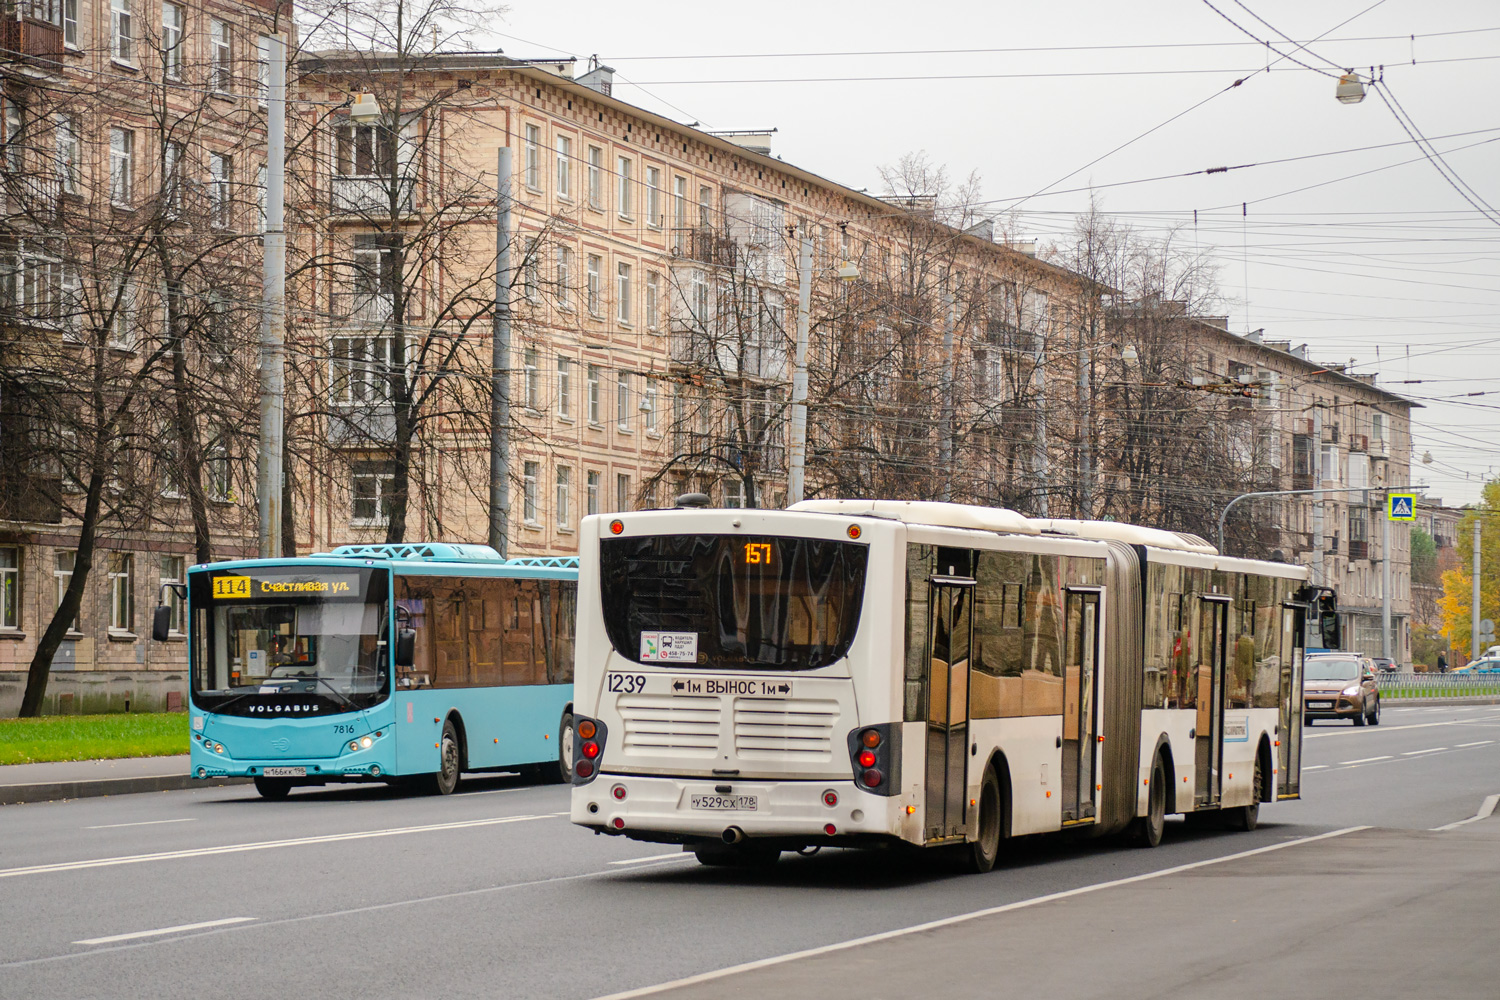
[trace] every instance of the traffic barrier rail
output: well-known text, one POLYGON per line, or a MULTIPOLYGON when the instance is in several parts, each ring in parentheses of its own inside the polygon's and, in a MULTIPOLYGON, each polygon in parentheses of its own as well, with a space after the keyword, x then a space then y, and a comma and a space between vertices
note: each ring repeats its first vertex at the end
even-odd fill
POLYGON ((1478 696, 1500 696, 1500 673, 1450 673, 1382 672, 1375 677, 1382 699, 1463 697, 1478 696))

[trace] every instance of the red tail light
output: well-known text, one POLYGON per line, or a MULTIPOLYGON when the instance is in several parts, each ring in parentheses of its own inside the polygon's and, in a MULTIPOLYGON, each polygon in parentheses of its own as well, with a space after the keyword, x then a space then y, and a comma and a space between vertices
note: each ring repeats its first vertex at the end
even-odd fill
POLYGON ((836 834, 836 826, 831 823, 825 825, 824 830, 825 834, 832 836, 836 834))
POLYGON ((624 785, 617 785, 612 788, 612 796, 617 800, 624 800, 627 795, 627 791, 624 785))
POLYGON ((874 788, 879 787, 883 780, 883 776, 879 770, 873 768, 869 768, 862 772, 861 779, 867 787, 874 788))
POLYGON ((594 772, 594 766, 589 760, 581 760, 575 763, 574 771, 577 776, 583 778, 588 778, 592 776, 594 772))
POLYGON ((829 807, 837 807, 839 800, 837 792, 831 789, 824 792, 822 799, 825 805, 829 807))
POLYGON ((585 757, 591 759, 596 758, 600 752, 599 744, 590 740, 583 743, 581 747, 581 751, 585 757))
POLYGON ((876 754, 870 750, 864 750, 859 755, 858 760, 861 767, 866 768, 873 768, 877 762, 876 754))
POLYGON ((624 819, 617 817, 612 822, 613 827, 616 829, 623 829, 625 825, 624 819))

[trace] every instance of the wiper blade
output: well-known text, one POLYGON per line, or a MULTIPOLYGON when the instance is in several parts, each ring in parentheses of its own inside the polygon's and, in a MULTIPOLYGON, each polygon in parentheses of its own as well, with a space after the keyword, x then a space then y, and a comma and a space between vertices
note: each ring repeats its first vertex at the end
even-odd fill
POLYGON ((333 685, 318 674, 314 674, 312 679, 326 686, 342 704, 352 711, 356 711, 357 707, 352 700, 342 693, 333 685))

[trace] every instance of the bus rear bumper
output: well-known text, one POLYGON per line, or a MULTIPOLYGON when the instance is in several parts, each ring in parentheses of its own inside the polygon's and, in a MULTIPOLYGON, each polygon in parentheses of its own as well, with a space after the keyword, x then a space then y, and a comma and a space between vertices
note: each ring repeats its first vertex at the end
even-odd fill
POLYGON ((852 781, 798 781, 712 780, 601 773, 593 782, 572 789, 571 822, 605 833, 638 839, 685 843, 742 836, 748 838, 782 838, 812 842, 821 840, 889 836, 900 830, 900 800, 864 792, 852 781))

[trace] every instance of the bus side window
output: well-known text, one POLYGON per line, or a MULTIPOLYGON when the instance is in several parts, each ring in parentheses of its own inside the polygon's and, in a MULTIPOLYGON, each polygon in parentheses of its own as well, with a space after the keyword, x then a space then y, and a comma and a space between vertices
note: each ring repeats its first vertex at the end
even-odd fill
POLYGON ((396 580, 397 605, 408 613, 408 625, 415 633, 413 664, 409 667, 397 667, 395 685, 401 689, 432 687, 432 630, 428 613, 432 603, 431 589, 415 586, 410 578, 398 576, 396 580))
POLYGON ((431 624, 429 629, 432 652, 433 685, 437 687, 460 687, 469 684, 466 643, 463 639, 465 602, 461 579, 434 579, 433 584, 434 596, 431 602, 431 624))
POLYGON ((545 667, 537 635, 540 611, 538 580, 506 580, 502 608, 504 623, 503 651, 501 676, 503 684, 510 686, 539 684, 546 682, 545 667))
POLYGON ((547 683, 571 683, 573 679, 575 648, 574 639, 576 616, 577 584, 571 581, 548 581, 548 587, 553 596, 549 620, 552 624, 552 635, 549 644, 551 655, 548 664, 547 683))
POLYGON ((469 581, 469 594, 468 653, 472 683, 481 686, 499 685, 502 681, 501 659, 502 633, 501 625, 503 598, 502 580, 495 578, 479 578, 469 581))

